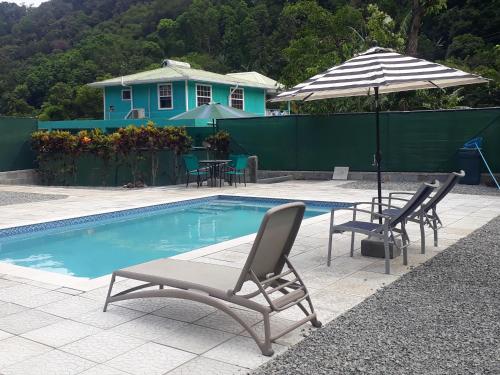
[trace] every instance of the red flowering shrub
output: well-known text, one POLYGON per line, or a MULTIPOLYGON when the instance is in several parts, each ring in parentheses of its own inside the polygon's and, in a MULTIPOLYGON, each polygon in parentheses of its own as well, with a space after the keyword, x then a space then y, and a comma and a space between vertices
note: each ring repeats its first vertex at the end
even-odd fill
MULTIPOLYGON (((192 144, 192 139, 187 133, 186 128, 176 127, 170 127, 158 128, 152 121, 145 126, 138 127, 131 125, 106 135, 101 129, 95 129, 90 131, 82 130, 75 135, 68 132, 59 130, 34 132, 31 137, 32 149, 36 152, 39 165, 39 171, 44 177, 44 181, 50 184, 54 182, 56 176, 70 174, 76 178, 76 159, 83 154, 91 154, 103 161, 106 171, 113 155, 117 156, 118 161, 122 161, 130 167, 132 174, 134 187, 139 179, 139 164, 148 154, 151 158, 151 171, 152 183, 155 184, 159 165, 159 158, 158 153, 163 150, 170 150, 177 156, 189 151, 192 144)), ((104 181, 106 176, 102 176, 104 181)))

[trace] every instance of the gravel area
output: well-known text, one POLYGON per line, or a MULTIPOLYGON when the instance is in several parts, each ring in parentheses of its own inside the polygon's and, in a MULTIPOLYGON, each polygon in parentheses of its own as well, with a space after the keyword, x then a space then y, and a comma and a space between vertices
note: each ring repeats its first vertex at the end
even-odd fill
POLYGON ((4 191, 0 191, 0 206, 36 202, 49 200, 62 199, 67 197, 67 195, 57 194, 48 194, 30 193, 20 192, 4 191))
POLYGON ((313 333, 281 356, 269 362, 254 373, 259 375, 322 374, 500 374, 500 279, 498 275, 500 267, 500 216, 481 228, 366 300, 335 320, 313 333))
MULTIPOLYGON (((451 193, 478 195, 493 195, 500 196, 500 190, 495 187, 491 187, 483 185, 463 185, 457 184, 451 193)), ((420 183, 410 182, 386 182, 382 184, 382 190, 405 191, 415 191, 420 185, 420 183)), ((345 184, 339 185, 339 187, 353 189, 377 190, 377 185, 376 181, 353 181, 345 184)))

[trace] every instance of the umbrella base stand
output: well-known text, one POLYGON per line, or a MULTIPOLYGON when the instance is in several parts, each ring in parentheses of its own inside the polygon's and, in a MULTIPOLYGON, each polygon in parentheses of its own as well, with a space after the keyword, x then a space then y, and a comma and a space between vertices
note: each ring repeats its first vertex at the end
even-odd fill
MULTIPOLYGON (((382 240, 372 238, 368 238, 361 241, 361 255, 364 256, 380 258, 385 258, 384 244, 382 240)), ((401 251, 399 247, 401 247, 401 240, 395 240, 398 241, 398 246, 396 246, 390 242, 389 246, 390 260, 401 255, 401 251)))

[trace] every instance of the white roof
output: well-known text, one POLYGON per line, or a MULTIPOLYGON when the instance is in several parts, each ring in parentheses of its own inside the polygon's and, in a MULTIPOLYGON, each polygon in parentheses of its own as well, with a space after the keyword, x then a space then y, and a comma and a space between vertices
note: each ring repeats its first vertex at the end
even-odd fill
POLYGON ((220 74, 192 68, 187 64, 178 64, 174 61, 169 60, 164 67, 152 70, 114 78, 92 83, 89 86, 101 88, 111 86, 132 85, 139 84, 169 82, 186 80, 213 83, 218 83, 246 87, 262 88, 270 92, 275 92, 282 86, 278 82, 257 72, 246 72, 238 73, 220 74))
POLYGON ((225 75, 239 79, 243 79, 254 82, 257 82, 270 87, 274 87, 276 89, 283 89, 284 87, 282 84, 260 73, 253 71, 249 72, 229 73, 225 75))

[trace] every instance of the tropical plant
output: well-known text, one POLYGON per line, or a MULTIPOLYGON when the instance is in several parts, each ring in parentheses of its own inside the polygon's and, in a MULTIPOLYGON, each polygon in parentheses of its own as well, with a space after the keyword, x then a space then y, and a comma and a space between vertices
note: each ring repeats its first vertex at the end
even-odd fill
MULTIPOLYGON (((498 75, 500 64, 498 47, 500 43, 498 1, 394 0, 296 0, 292 1, 252 0, 146 0, 95 0, 61 1, 52 0, 35 9, 0 1, 0 115, 38 116, 42 119, 59 120, 102 116, 102 97, 99 91, 87 86, 89 82, 157 67, 165 56, 189 62, 195 67, 222 73, 233 71, 258 71, 278 80, 287 86, 292 86, 323 70, 350 58, 377 40, 382 46, 389 46, 407 53, 484 75, 492 80, 489 85, 472 85, 463 90, 461 105, 474 107, 495 106, 500 103, 500 88, 498 75)), ((357 98, 296 105, 300 113, 364 110, 369 109, 369 103, 357 98)), ((441 100, 430 101, 416 93, 410 93, 403 102, 398 95, 388 97, 386 109, 401 110, 400 103, 412 102, 419 109, 428 103, 438 106, 441 100)), ((453 88, 444 94, 453 96, 453 88)))
POLYGON ((39 131, 32 133, 32 149, 36 152, 39 165, 39 170, 42 181, 48 184, 52 184, 57 181, 61 181, 65 186, 68 182, 68 174, 73 177, 74 182, 76 174, 76 167, 75 160, 79 153, 80 139, 76 136, 67 131, 56 130, 51 132, 39 131))
POLYGON ((209 145, 210 150, 214 152, 217 157, 227 157, 229 153, 230 141, 230 134, 226 131, 219 131, 214 134, 209 136, 205 139, 205 143, 209 145))
POLYGON ((132 176, 132 183, 134 187, 137 186, 139 178, 143 183, 144 180, 140 174, 139 164, 144 159, 144 155, 147 149, 148 136, 142 127, 137 127, 133 125, 126 126, 128 127, 118 129, 116 133, 119 135, 114 138, 116 143, 115 145, 117 151, 125 162, 126 165, 130 168, 132 176))
POLYGON ((174 164, 172 171, 175 182, 179 173, 179 167, 178 156, 191 150, 192 140, 185 128, 177 127, 158 127, 151 121, 145 126, 138 127, 131 125, 108 134, 99 129, 83 130, 75 134, 65 131, 37 131, 32 134, 32 148, 36 153, 39 166, 39 171, 43 181, 48 184, 52 184, 57 180, 62 178, 64 184, 68 184, 67 175, 71 176, 74 184, 76 182, 77 172, 77 160, 81 155, 89 154, 101 160, 103 164, 101 171, 102 183, 105 185, 112 159, 129 167, 132 175, 132 186, 138 186, 140 181, 144 182, 144 176, 140 167, 141 163, 149 157, 151 162, 150 176, 152 185, 156 185, 159 167, 159 155, 161 151, 170 150, 173 156, 174 164))
POLYGON ((101 176, 102 185, 106 185, 106 181, 109 173, 111 161, 116 154, 116 143, 117 133, 106 134, 100 129, 92 129, 88 134, 90 141, 87 146, 87 151, 97 159, 102 161, 101 176))
POLYGON ((171 177, 173 181, 178 182, 179 174, 181 166, 179 160, 179 156, 183 154, 188 152, 191 148, 193 141, 191 137, 188 134, 185 128, 181 127, 164 127, 163 130, 163 137, 165 138, 166 146, 173 154, 173 165, 171 170, 173 171, 171 177))

